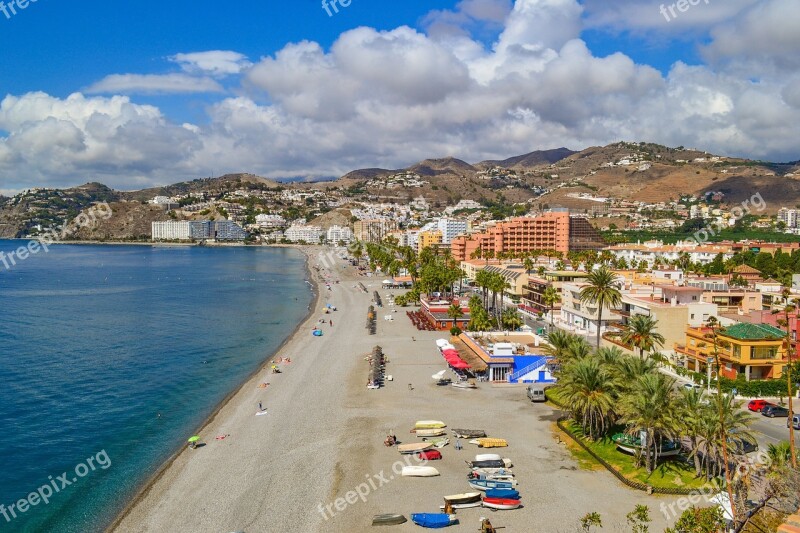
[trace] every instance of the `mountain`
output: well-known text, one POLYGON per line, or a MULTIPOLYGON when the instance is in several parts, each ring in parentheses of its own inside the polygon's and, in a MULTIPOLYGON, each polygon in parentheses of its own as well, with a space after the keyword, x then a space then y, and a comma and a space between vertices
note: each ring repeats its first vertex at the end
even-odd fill
POLYGON ((423 176, 431 177, 434 176, 452 174, 462 174, 473 173, 478 170, 471 165, 459 159, 449 157, 441 159, 427 159, 408 168, 407 171, 423 176))
POLYGON ((499 167, 513 169, 523 169, 535 167, 540 165, 556 163, 578 152, 563 147, 557 149, 536 151, 526 154, 509 158, 501 161, 495 160, 484 161, 475 165, 484 168, 499 167))

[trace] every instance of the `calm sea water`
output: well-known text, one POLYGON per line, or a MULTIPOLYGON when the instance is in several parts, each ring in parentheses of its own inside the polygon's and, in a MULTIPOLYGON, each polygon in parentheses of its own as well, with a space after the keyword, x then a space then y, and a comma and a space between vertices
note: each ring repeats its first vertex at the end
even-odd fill
MULTIPOLYGON (((233 248, 85 246, 63 245, 27 258, 8 271, 0 262, 0 459, 0 504, 5 505, 9 521, 0 513, 0 531, 73 532, 101 531, 148 477, 190 437, 212 410, 274 351, 304 317, 312 297, 300 252, 283 249, 233 248), (47 484, 58 487, 47 505, 41 502, 13 518, 7 507, 47 484)), ((22 241, 0 241, 0 252, 18 248, 22 241)))

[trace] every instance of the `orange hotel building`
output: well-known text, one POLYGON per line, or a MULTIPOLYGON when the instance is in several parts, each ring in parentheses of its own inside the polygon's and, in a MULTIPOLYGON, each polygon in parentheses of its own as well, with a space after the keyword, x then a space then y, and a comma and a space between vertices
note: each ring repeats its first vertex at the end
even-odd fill
POLYGON ((599 249, 605 246, 601 237, 586 218, 571 216, 566 212, 547 212, 535 217, 521 217, 499 222, 485 231, 467 236, 459 236, 452 240, 451 249, 454 259, 461 261, 470 259, 473 252, 479 248, 484 252, 491 251, 495 253, 504 252, 525 252, 533 250, 555 250, 565 254, 569 251, 577 251, 591 249, 599 249))

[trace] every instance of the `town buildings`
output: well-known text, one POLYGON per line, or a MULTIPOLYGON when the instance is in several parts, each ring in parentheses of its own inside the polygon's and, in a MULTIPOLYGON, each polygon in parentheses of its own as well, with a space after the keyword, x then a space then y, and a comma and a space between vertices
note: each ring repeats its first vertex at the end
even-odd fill
POLYGON ((303 242, 311 244, 319 244, 321 239, 323 236, 323 231, 321 227, 309 225, 293 225, 285 230, 284 235, 285 239, 291 242, 303 242))
POLYGON ((154 241, 208 240, 227 241, 244 241, 248 235, 246 231, 237 224, 231 221, 223 221, 167 221, 151 223, 151 236, 154 241))
POLYGON ((381 242, 384 238, 392 232, 398 229, 398 221, 391 219, 382 218, 378 219, 369 219, 359 220, 355 222, 353 231, 355 239, 362 242, 375 243, 381 242))

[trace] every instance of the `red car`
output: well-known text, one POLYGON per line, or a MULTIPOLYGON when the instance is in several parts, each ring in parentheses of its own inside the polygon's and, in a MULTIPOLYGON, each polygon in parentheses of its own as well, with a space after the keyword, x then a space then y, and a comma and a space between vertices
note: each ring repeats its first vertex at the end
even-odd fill
POLYGON ((757 412, 761 412, 764 407, 770 403, 765 400, 761 399, 752 400, 748 402, 747 407, 750 411, 757 412))
POLYGON ((436 450, 425 450, 427 451, 419 452, 418 456, 420 460, 438 460, 442 459, 442 455, 440 451, 436 450))

